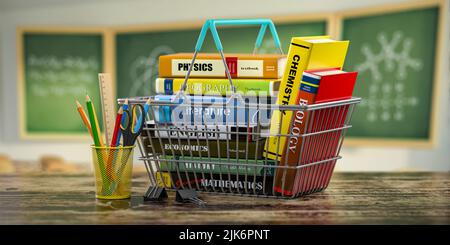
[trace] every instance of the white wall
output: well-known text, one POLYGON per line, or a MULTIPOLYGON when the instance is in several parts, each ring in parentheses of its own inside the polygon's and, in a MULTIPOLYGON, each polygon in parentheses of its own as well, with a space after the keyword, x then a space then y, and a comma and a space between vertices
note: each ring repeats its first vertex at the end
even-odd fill
MULTIPOLYGON (((147 1, 89 0, 38 0, 34 1, 18 0, 0 0, 0 149, 0 153, 8 153, 13 159, 24 160, 36 160, 43 154, 57 154, 71 161, 88 163, 90 156, 87 142, 37 141, 27 141, 19 140, 18 133, 18 109, 16 103, 17 86, 16 65, 16 50, 15 31, 17 26, 44 25, 68 25, 83 26, 145 24, 159 22, 169 22, 212 18, 247 17, 263 17, 273 15, 329 12, 353 8, 373 6, 395 2, 405 2, 398 0, 356 0, 317 0, 313 1, 283 0, 274 1, 266 0, 220 0, 213 1, 209 0, 183 1, 185 0, 159 1, 151 0, 147 1)), ((344 171, 386 171, 407 169, 422 170, 450 170, 449 87, 449 61, 447 52, 443 65, 442 74, 438 74, 442 89, 439 104, 439 137, 437 147, 432 149, 380 148, 360 147, 356 148, 344 147, 342 154, 344 158, 338 165, 338 169, 344 171)), ((445 35, 447 39, 443 50, 449 50, 448 41, 449 34, 448 15, 447 9, 445 35)))

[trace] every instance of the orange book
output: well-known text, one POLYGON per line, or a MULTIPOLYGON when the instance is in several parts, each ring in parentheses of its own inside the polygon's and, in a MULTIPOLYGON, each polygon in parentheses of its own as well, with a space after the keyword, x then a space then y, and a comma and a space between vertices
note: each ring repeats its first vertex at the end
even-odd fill
MULTIPOLYGON (((346 108, 337 112, 334 108, 316 110, 314 116, 310 116, 308 112, 301 110, 294 112, 291 120, 290 135, 286 142, 282 157, 281 156, 280 166, 296 166, 310 163, 321 160, 332 158, 336 152, 337 142, 335 135, 336 131, 314 135, 302 138, 302 134, 307 133, 317 132, 342 126, 346 116, 346 108)), ((347 72, 339 70, 339 68, 328 69, 310 70, 303 73, 299 91, 296 100, 296 104, 303 105, 307 105, 351 98, 354 86, 356 80, 357 72, 347 72)), ((321 164, 319 165, 299 169, 279 169, 276 174, 275 180, 274 191, 284 195, 291 196, 301 192, 307 192, 324 184, 329 169, 322 166, 329 164, 321 164)))
MULTIPOLYGON (((282 76, 284 67, 286 62, 286 56, 279 54, 231 54, 225 54, 226 62, 231 76, 234 78, 279 78, 282 76)), ((198 53, 192 70, 190 74, 192 78, 197 77, 206 77, 225 78, 226 76, 225 67, 219 53, 198 53)), ((159 57, 159 77, 185 77, 191 63, 193 57, 193 53, 174 53, 176 54, 163 55, 159 57)))

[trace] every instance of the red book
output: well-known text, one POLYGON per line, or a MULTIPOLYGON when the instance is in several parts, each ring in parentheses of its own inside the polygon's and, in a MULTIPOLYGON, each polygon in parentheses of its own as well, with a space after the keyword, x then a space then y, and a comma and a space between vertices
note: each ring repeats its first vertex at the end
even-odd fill
MULTIPOLYGON (((300 111, 295 111, 291 120, 290 136, 287 140, 279 166, 297 166, 327 159, 334 157, 338 150, 342 130, 328 132, 306 137, 298 137, 306 133, 312 133, 344 126, 348 107, 349 106, 316 110, 310 112, 300 111)), ((296 104, 303 105, 308 105, 317 103, 321 103, 351 98, 354 86, 356 80, 357 72, 346 72, 336 68, 326 69, 304 71, 298 95, 297 94, 296 104)), ((304 194, 316 190, 325 188, 328 183, 334 168, 335 161, 330 161, 323 164, 319 164, 298 169, 280 169, 276 172, 274 190, 277 193, 281 193, 286 196, 290 196, 300 193, 304 194)))

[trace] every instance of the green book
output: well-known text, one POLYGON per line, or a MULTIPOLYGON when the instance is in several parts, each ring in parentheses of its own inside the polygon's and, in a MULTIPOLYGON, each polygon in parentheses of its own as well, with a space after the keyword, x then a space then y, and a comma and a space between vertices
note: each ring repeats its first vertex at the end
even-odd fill
MULTIPOLYGON (((246 96, 277 96, 278 89, 280 85, 280 80, 260 79, 233 79, 233 83, 236 88, 236 92, 246 96)), ((230 90, 229 80, 225 78, 189 78, 186 85, 186 94, 197 95, 218 95, 225 96, 230 90)), ((155 82, 156 93, 159 94, 172 95, 179 92, 185 79, 184 78, 157 78, 155 82)))
POLYGON ((261 175, 273 176, 274 168, 269 166, 275 166, 276 161, 270 160, 249 160, 241 159, 213 158, 186 157, 172 156, 166 156, 159 159, 161 171, 172 171, 217 174, 229 174, 250 175, 263 176, 261 175))
POLYGON ((143 138, 143 142, 149 153, 161 154, 184 157, 201 157, 205 158, 210 157, 247 159, 251 160, 264 159, 262 155, 265 140, 262 138, 256 141, 228 140, 216 140, 212 139, 208 140, 186 139, 165 139, 153 137, 149 140, 149 137, 145 136, 143 138))

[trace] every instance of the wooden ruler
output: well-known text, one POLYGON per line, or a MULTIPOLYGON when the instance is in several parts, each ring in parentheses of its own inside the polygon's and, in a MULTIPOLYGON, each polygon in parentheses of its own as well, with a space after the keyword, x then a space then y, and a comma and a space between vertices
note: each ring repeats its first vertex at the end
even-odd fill
POLYGON ((109 146, 111 142, 112 136, 114 129, 116 110, 116 100, 114 94, 112 80, 110 74, 104 73, 99 73, 98 77, 99 79, 99 85, 101 98, 101 102, 103 119, 103 123, 105 135, 106 140, 105 145, 109 146))

